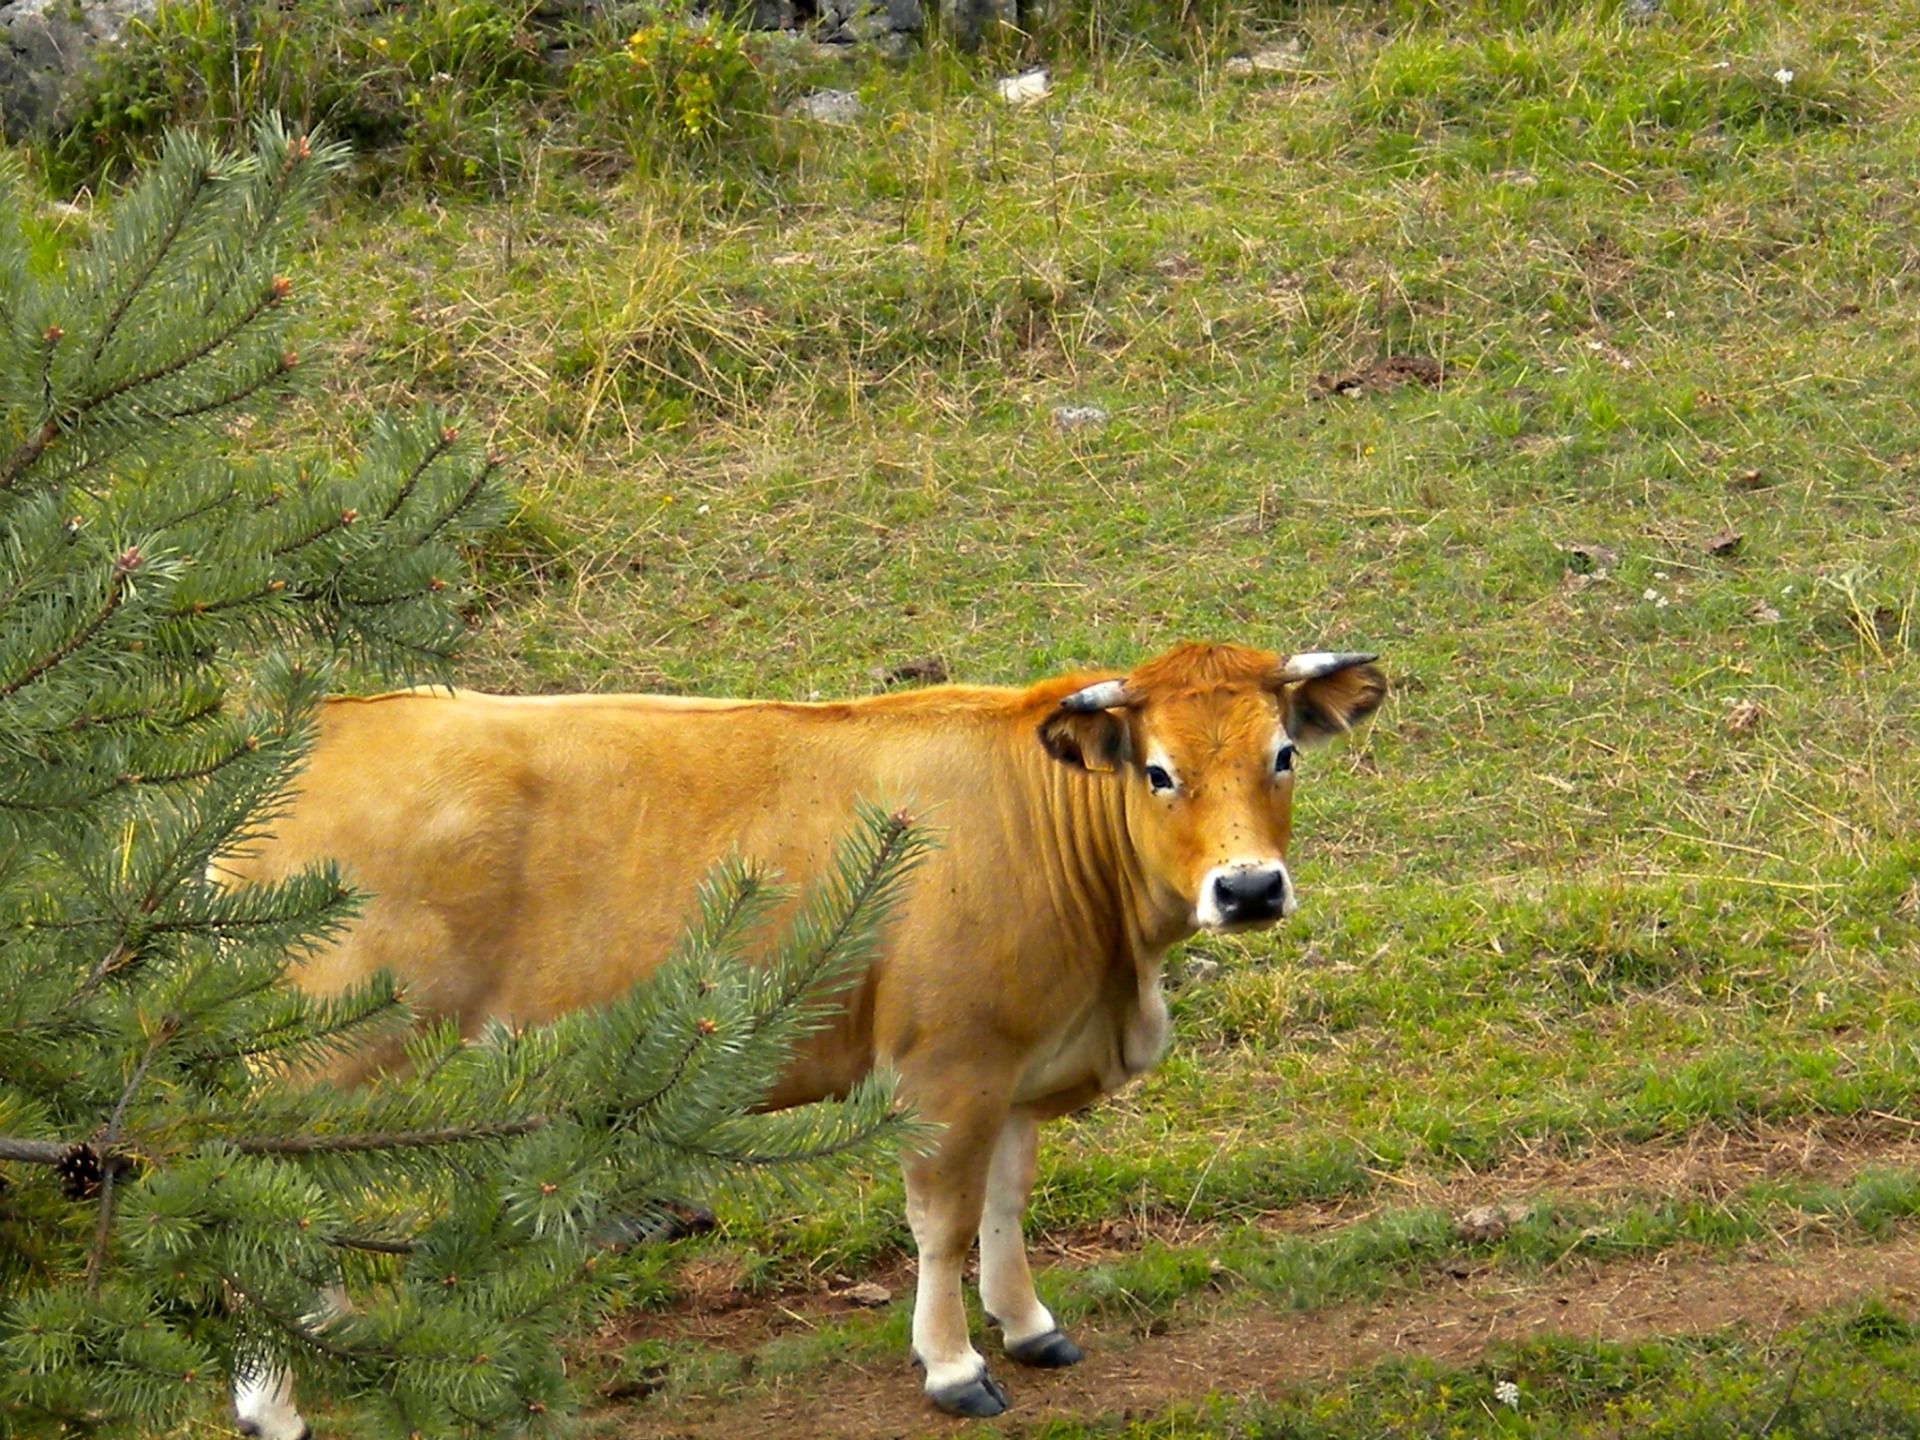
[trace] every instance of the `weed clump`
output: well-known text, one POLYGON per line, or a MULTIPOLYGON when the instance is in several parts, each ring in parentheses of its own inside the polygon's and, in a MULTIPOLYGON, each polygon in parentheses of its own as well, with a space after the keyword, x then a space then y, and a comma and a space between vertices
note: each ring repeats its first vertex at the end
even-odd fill
POLYGON ((332 0, 229 4, 214 0, 173 0, 133 26, 125 43, 103 53, 76 116, 51 148, 56 179, 73 186, 122 170, 150 150, 166 126, 187 123, 221 134, 238 133, 262 111, 279 112, 352 141, 374 180, 415 180, 470 191, 505 194, 532 171, 542 150, 556 147, 586 162, 702 152, 765 138, 770 86, 747 48, 744 32, 723 17, 660 16, 625 34, 604 21, 544 21, 526 0, 434 0, 353 16, 332 0))

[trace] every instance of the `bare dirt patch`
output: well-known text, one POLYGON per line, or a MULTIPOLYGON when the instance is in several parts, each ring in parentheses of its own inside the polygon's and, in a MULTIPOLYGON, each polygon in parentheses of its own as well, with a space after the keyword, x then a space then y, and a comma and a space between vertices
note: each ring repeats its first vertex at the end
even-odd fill
MULTIPOLYGON (((1818 1310, 1873 1294, 1912 1310, 1920 1301, 1920 1235, 1880 1245, 1840 1244, 1795 1234, 1789 1225, 1769 1252, 1727 1257, 1677 1251, 1646 1260, 1601 1263, 1580 1259, 1533 1276, 1484 1271, 1426 1276, 1420 1293, 1303 1312, 1234 1303, 1191 1304, 1141 1325, 1116 1324, 1075 1335, 1088 1348, 1088 1360, 1069 1372, 1030 1372, 1000 1358, 994 1370, 1017 1404, 1002 1433, 1052 1418, 1151 1412, 1211 1393, 1254 1394, 1333 1377, 1397 1353, 1470 1364, 1492 1343, 1551 1333, 1602 1339, 1709 1331, 1743 1323, 1761 1334, 1792 1326, 1818 1310)), ((1848 1181, 1869 1167, 1920 1167, 1920 1124, 1891 1115, 1769 1127, 1745 1134, 1699 1130, 1676 1143, 1597 1150, 1583 1155, 1523 1154, 1485 1173, 1448 1177, 1384 1173, 1379 1191, 1348 1204, 1296 1207, 1258 1217, 1278 1234, 1310 1232, 1359 1222, 1385 1209, 1435 1205, 1456 1216, 1550 1197, 1594 1201, 1644 1193, 1712 1199, 1764 1179, 1848 1181)), ((757 1378, 730 1394, 673 1393, 619 1413, 618 1429, 632 1436, 723 1437, 806 1433, 862 1440, 951 1432, 921 1401, 916 1376, 903 1356, 869 1364, 839 1360, 816 1374, 757 1378)), ((726 1267, 704 1259, 691 1265, 682 1302, 666 1312, 624 1317, 603 1340, 617 1344, 651 1335, 697 1340, 738 1354, 864 1306, 848 1284, 751 1299, 734 1287, 726 1267)), ((1156 1239, 1184 1245, 1204 1244, 1212 1227, 1168 1220, 1122 1221, 1036 1238, 1035 1257, 1060 1265, 1093 1265, 1156 1239)), ((910 1296, 913 1267, 905 1260, 870 1272, 862 1280, 910 1296)))
MULTIPOLYGON (((1182 1315, 1164 1333, 1144 1338, 1122 1327, 1083 1334, 1088 1359, 1072 1371, 1026 1372, 1001 1359, 994 1368, 1018 1407, 999 1430, 1014 1435, 1049 1419, 1152 1413, 1214 1392, 1248 1397, 1334 1377, 1391 1356, 1423 1356, 1455 1365, 1476 1362, 1491 1344, 1550 1334, 1613 1340, 1649 1335, 1693 1334, 1742 1325, 1761 1337, 1792 1326, 1823 1309, 1877 1295, 1910 1312, 1920 1307, 1920 1237, 1908 1235, 1884 1245, 1824 1247, 1769 1257, 1667 1256, 1645 1262, 1597 1264, 1582 1261, 1541 1277, 1433 1278, 1419 1295, 1300 1314, 1262 1306, 1182 1315)), ((681 1395, 622 1416, 623 1434, 693 1439, 798 1434, 859 1440, 954 1433, 960 1426, 931 1413, 919 1395, 916 1376, 904 1358, 871 1366, 837 1363, 805 1377, 775 1377, 738 1398, 681 1395)))
POLYGON ((1386 356, 1353 373, 1341 376, 1324 373, 1316 376, 1307 386, 1310 397, 1351 396, 1390 392, 1411 384, 1430 388, 1439 386, 1444 378, 1444 369, 1440 362, 1428 356, 1407 354, 1386 356))

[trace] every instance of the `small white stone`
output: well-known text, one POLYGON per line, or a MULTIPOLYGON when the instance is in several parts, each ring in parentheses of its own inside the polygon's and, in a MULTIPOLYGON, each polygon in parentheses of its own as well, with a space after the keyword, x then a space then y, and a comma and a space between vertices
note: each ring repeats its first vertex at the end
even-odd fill
POLYGON ((1282 72, 1299 69, 1302 64, 1304 47, 1297 37, 1282 44, 1264 47, 1249 54, 1228 59, 1223 68, 1225 73, 1235 75, 1282 72))
POLYGON ((1032 104, 1046 97, 1050 92, 1050 73, 1043 67, 1037 67, 1017 75, 1001 78, 997 83, 997 91, 1001 99, 1009 104, 1020 105, 1032 104))
POLYGON ((703 516, 710 514, 711 508, 710 504, 703 503, 696 508, 696 515, 703 516))

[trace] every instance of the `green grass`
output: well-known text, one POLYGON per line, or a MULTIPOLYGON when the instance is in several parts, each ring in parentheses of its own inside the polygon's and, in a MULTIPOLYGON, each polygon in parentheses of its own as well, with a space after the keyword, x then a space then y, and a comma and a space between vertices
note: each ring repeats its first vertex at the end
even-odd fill
MULTIPOLYGON (((488 189, 426 178, 342 196, 307 258, 302 287, 335 363, 305 422, 337 439, 380 405, 452 400, 517 459, 518 515, 488 556, 466 682, 511 690, 647 688, 776 696, 870 692, 897 663, 939 655, 961 679, 1015 682, 1078 663, 1124 664, 1186 636, 1383 651, 1396 692, 1364 738, 1304 764, 1295 862, 1305 908, 1283 934, 1190 947, 1220 969, 1178 991, 1175 1053, 1117 1102, 1050 1130, 1034 1212, 1038 1227, 1175 1216, 1213 1227, 1204 1248, 1162 1247, 1045 1282, 1069 1316, 1168 1309, 1226 1281, 1250 1303, 1315 1305, 1411 1284, 1458 1247, 1442 1215, 1397 1203, 1398 1183, 1723 1130, 1910 1111, 1919 1084, 1920 724, 1920 236, 1910 180, 1920 156, 1920 13, 1912 4, 1679 4, 1638 25, 1610 5, 1301 7, 1257 22, 1305 41, 1300 70, 1236 78, 1219 65, 1241 32, 1146 48, 1083 30, 1057 40, 1054 97, 1029 110, 995 101, 992 68, 927 57, 900 70, 849 62, 868 115, 833 130, 767 114, 760 146, 655 155, 637 172, 562 145, 488 189), (1440 388, 1316 399, 1314 381, 1404 351, 1444 363, 1440 388), (1357 1229, 1278 1240, 1252 1221, 1290 1206, 1366 1198, 1382 1210, 1357 1229), (1104 429, 1061 433, 1049 414, 1069 402, 1110 410, 1104 429)), ((1517 1351, 1509 1369, 1554 1369, 1538 1410, 1490 1404, 1496 1361, 1466 1374, 1403 1367, 1265 1406, 1208 1405, 1106 1434, 1725 1434, 1767 1422, 1796 1341, 1517 1351)), ((1739 1245, 1807 1213, 1862 1239, 1911 1215, 1911 1174, 1833 1191, 1754 1188, 1719 1208, 1642 1197, 1538 1206, 1494 1258, 1525 1271, 1573 1236, 1596 1258, 1739 1245)), ((897 1180, 878 1175, 829 1213, 734 1210, 719 1248, 758 1290, 888 1262, 905 1250, 897 1180)), ((1849 1434, 1840 1397, 1910 1433, 1912 1335, 1868 1341, 1837 1321, 1809 1333, 1792 1434, 1849 1434)), ((790 1358, 903 1343, 893 1311, 790 1358)), ((675 1366, 725 1371, 734 1361, 672 1345, 675 1366)))

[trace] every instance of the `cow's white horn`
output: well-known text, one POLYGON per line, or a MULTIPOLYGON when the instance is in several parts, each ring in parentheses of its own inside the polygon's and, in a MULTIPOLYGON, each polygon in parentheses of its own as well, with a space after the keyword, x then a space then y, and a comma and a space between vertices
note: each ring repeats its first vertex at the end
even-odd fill
POLYGON ((1065 697, 1061 702, 1061 709, 1074 712, 1089 712, 1122 707, 1129 703, 1125 680, 1109 680, 1090 685, 1065 697))
POLYGON ((1280 677, 1282 683, 1291 683, 1316 679, 1358 665, 1371 663, 1378 659, 1377 655, 1351 652, 1302 652, 1289 658, 1282 670, 1280 677))

